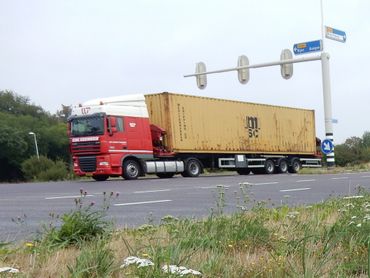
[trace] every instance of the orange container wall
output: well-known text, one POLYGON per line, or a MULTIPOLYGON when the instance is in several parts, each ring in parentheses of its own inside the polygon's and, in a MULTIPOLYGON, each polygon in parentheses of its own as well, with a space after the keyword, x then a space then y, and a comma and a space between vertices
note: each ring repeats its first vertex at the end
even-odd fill
POLYGON ((167 131, 166 144, 169 150, 179 153, 249 153, 314 155, 316 148, 314 110, 309 110, 226 100, 169 93, 161 93, 145 96, 149 114, 150 122, 162 128, 167 131))

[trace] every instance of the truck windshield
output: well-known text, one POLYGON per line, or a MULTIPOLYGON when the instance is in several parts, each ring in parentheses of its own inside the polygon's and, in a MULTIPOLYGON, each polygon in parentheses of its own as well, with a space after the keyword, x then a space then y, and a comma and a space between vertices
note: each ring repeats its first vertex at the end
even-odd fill
POLYGON ((96 135, 100 135, 104 134, 104 117, 100 116, 94 116, 90 117, 87 117, 75 118, 71 120, 71 135, 74 136, 85 136, 96 135))

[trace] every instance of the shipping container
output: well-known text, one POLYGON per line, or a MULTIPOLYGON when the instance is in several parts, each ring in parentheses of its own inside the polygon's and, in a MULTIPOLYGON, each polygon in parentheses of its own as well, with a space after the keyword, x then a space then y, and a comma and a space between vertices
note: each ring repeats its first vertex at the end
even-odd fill
POLYGON ((276 154, 315 155, 316 151, 315 118, 314 111, 310 110, 237 101, 169 93, 144 95, 148 110, 150 122, 166 130, 166 145, 170 151, 178 153, 211 153, 276 154))

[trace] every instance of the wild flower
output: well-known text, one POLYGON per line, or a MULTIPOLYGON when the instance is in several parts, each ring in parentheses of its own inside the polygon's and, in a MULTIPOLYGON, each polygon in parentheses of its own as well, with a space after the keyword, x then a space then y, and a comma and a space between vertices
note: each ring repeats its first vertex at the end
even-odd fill
POLYGON ((120 267, 120 268, 124 268, 130 265, 134 264, 138 266, 138 268, 150 266, 153 266, 154 264, 153 262, 147 259, 142 259, 138 257, 133 256, 129 256, 131 257, 125 258, 123 263, 120 267))
POLYGON ((34 247, 34 243, 30 242, 26 242, 25 245, 27 247, 34 247))
POLYGON ((167 215, 165 216, 161 219, 164 223, 165 222, 178 221, 179 219, 171 215, 167 215))
POLYGON ((288 218, 296 218, 297 216, 298 214, 299 216, 299 212, 297 211, 291 211, 293 212, 289 212, 287 215, 288 218))
POLYGON ((370 214, 366 214, 364 217, 364 221, 369 221, 370 219, 370 214))
POLYGON ((143 224, 145 225, 141 225, 137 230, 141 232, 145 232, 153 229, 154 227, 153 225, 147 224, 143 224))
POLYGON ((360 223, 355 226, 357 227, 361 227, 363 225, 360 223))
POLYGON ((177 274, 181 276, 187 275, 190 274, 197 276, 197 275, 201 276, 203 274, 200 272, 195 270, 189 269, 185 268, 187 267, 172 265, 166 265, 162 267, 162 270, 166 273, 177 274))
POLYGON ((0 273, 18 273, 21 272, 17 269, 10 267, 0 267, 0 273))

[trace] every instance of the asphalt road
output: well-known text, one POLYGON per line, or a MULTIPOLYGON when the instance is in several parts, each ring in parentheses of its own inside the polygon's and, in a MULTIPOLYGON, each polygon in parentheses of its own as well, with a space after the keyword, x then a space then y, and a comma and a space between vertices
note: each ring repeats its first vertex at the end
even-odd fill
POLYGON ((146 178, 133 181, 128 181, 121 179, 114 179, 103 182, 98 182, 87 180, 60 182, 9 184, 0 184, 0 241, 9 241, 35 237, 43 224, 47 225, 52 219, 49 214, 60 215, 75 208, 75 198, 80 197, 80 189, 87 193, 84 202, 87 206, 93 202, 96 207, 103 206, 103 192, 110 196, 110 192, 119 193, 118 198, 112 198, 109 202, 108 214, 119 227, 132 227, 151 222, 159 223, 161 218, 167 215, 178 217, 189 217, 200 218, 209 216, 212 210, 217 210, 218 204, 226 214, 244 208, 251 208, 257 201, 266 201, 268 206, 279 206, 283 204, 296 205, 310 204, 320 202, 332 196, 353 196, 358 194, 357 188, 360 186, 370 191, 370 172, 357 173, 313 175, 282 174, 276 175, 250 175, 246 176, 232 175, 219 175, 203 176, 196 178, 184 178, 178 175, 171 179, 146 178), (240 188, 243 183, 249 190, 243 193, 240 188), (220 192, 224 192, 224 202, 220 201, 220 192), (247 204, 243 201, 247 195, 250 200, 247 204))

